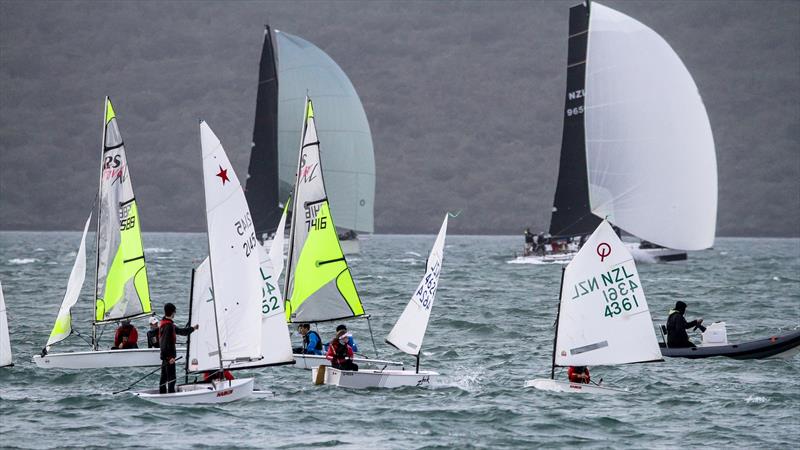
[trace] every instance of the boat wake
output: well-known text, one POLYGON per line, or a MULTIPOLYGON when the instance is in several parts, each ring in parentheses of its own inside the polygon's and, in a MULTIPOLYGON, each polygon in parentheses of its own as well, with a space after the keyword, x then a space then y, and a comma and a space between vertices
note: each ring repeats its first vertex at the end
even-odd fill
POLYGON ((14 265, 21 265, 30 264, 40 261, 36 258, 15 258, 8 260, 8 263, 14 265))
POLYGON ((145 253, 153 253, 157 254, 162 253, 172 253, 173 251, 172 249, 168 248, 153 247, 151 248, 146 248, 144 249, 145 253))

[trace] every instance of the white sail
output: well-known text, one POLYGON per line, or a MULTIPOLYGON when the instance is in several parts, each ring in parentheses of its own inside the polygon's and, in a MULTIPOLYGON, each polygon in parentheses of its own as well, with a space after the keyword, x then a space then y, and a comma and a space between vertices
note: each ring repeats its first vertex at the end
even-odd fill
POLYGON ((260 310, 261 300, 261 282, 259 266, 258 242, 256 238, 252 220, 241 185, 219 140, 207 124, 201 121, 200 125, 204 183, 211 275, 223 363, 234 361, 249 361, 262 359, 260 310))
POLYGON ((325 170, 332 215, 338 227, 371 233, 374 229, 373 220, 375 185, 375 165, 371 132, 364 108, 354 87, 344 71, 323 51, 312 43, 295 35, 276 30, 277 57, 279 85, 278 138, 279 152, 280 198, 286 198, 295 180, 297 156, 297 137, 302 129, 304 109, 303 100, 307 94, 315 99, 315 109, 325 121, 319 124, 318 132, 326 150, 325 170))
POLYGON ((46 345, 48 347, 67 338, 72 333, 71 316, 71 308, 75 305, 78 300, 85 280, 86 272, 86 248, 85 243, 89 225, 90 225, 92 215, 91 212, 85 224, 78 251, 70 275, 65 293, 57 318, 46 345))
POLYGON ((273 266, 274 274, 274 280, 277 282, 283 270, 284 260, 284 230, 286 225, 287 215, 287 207, 285 207, 279 222, 278 227, 268 253, 268 257, 273 266))
POLYGON ((189 351, 188 355, 189 363, 189 371, 195 372, 216 370, 220 367, 219 352, 219 345, 217 337, 217 328, 214 307, 209 258, 207 257, 195 270, 193 280, 190 316, 190 326, 199 325, 198 329, 189 336, 189 351))
POLYGON ((585 96, 585 132, 591 212, 640 238, 670 248, 685 250, 697 250, 712 247, 715 235, 717 200, 717 173, 714 142, 707 113, 694 80, 678 56, 664 39, 645 25, 608 7, 592 1, 590 13, 585 96))
POLYGON ((565 366, 609 365, 662 360, 645 296, 633 258, 607 221, 603 221, 566 268, 563 280, 555 348, 555 366, 565 366))
POLYGON ((446 215, 427 261, 425 274, 400 317, 387 337, 386 341, 406 353, 417 356, 421 350, 423 339, 426 331, 438 284, 443 260, 443 253, 448 220, 448 216, 446 215))
POLYGON ((10 337, 8 325, 6 307, 1 282, 0 285, 0 367, 12 365, 12 354, 10 342, 10 337))

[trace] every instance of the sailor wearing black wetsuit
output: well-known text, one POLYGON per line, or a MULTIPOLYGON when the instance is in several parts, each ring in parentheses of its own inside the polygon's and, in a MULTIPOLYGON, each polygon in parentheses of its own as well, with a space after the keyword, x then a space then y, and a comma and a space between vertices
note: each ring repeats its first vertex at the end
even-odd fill
POLYGON ((173 319, 176 309, 175 305, 168 303, 164 307, 165 316, 162 319, 159 325, 159 334, 160 354, 162 362, 159 389, 160 394, 175 392, 176 374, 175 364, 176 358, 176 336, 179 334, 183 336, 187 336, 196 329, 198 325, 194 327, 178 327, 174 324, 173 319))
POLYGON ((677 301, 674 309, 670 311, 667 321, 667 346, 671 348, 694 347, 695 345, 690 341, 686 330, 690 328, 697 327, 702 331, 706 331, 702 324, 703 318, 687 322, 684 317, 687 305, 681 301, 677 301))

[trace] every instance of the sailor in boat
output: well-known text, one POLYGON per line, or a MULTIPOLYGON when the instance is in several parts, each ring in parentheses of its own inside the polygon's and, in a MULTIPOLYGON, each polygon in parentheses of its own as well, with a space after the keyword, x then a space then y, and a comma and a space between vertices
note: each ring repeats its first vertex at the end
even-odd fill
POLYGON ((695 345, 690 341, 686 330, 690 328, 699 329, 704 332, 706 328, 702 325, 703 319, 701 318, 688 322, 685 320, 684 316, 687 306, 683 301, 677 301, 674 309, 670 310, 666 325, 667 331, 667 346, 672 348, 695 347, 695 345))
POLYGON ((357 371, 359 366, 353 362, 354 354, 352 347, 348 343, 351 337, 346 330, 339 330, 336 336, 329 345, 326 357, 331 363, 332 367, 338 369, 342 370, 357 371))
MULTIPOLYGON (((348 332, 346 325, 341 324, 336 327, 337 337, 339 332, 343 332, 347 334, 348 338, 348 344, 352 349, 354 353, 358 353, 358 347, 353 338, 351 333, 348 332)), ((326 353, 330 344, 324 344, 324 349, 326 353)))
POLYGON ((149 329, 146 334, 148 344, 148 348, 160 348, 159 343, 159 319, 154 316, 149 319, 149 329))
POLYGON ((532 232, 531 234, 530 228, 526 228, 524 231, 525 247, 524 252, 524 256, 530 255, 534 253, 536 249, 536 242, 535 244, 536 237, 532 232))
POLYGON ((225 380, 229 381, 233 381, 235 378, 232 373, 228 370, 225 369, 221 371, 219 370, 209 371, 203 372, 203 382, 210 383, 216 380, 221 381, 225 380))
POLYGON ((175 365, 176 357, 176 336, 179 334, 183 336, 187 336, 200 327, 197 324, 193 327, 178 327, 174 324, 173 320, 176 310, 175 304, 170 303, 166 303, 164 307, 164 316, 159 325, 159 332, 160 354, 162 363, 159 390, 161 394, 175 392, 176 374, 176 369, 175 365))
POLYGON ((128 320, 123 320, 115 333, 114 343, 111 349, 113 350, 126 349, 134 349, 138 348, 138 332, 135 326, 128 320))
POLYGON ((590 383, 590 374, 587 366, 569 366, 568 369, 567 374, 569 381, 573 383, 588 384, 590 383))
POLYGON ((300 354, 304 354, 323 355, 323 346, 321 338, 317 332, 312 330, 310 324, 306 323, 301 323, 297 329, 303 340, 303 345, 300 347, 296 347, 293 349, 293 353, 300 354))

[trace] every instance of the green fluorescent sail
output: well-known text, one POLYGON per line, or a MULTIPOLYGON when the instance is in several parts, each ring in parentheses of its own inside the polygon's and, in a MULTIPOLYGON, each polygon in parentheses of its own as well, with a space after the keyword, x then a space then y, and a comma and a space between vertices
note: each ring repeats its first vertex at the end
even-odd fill
POLYGON ((364 311, 349 269, 342 252, 330 214, 328 202, 324 201, 320 206, 320 210, 317 216, 318 223, 327 225, 323 228, 317 229, 312 227, 308 234, 295 269, 294 279, 295 287, 292 298, 287 302, 287 318, 292 322, 305 309, 309 321, 324 320, 363 315, 364 311), (311 305, 316 301, 311 297, 318 292, 321 298, 316 299, 317 305, 311 305), (308 305, 303 304, 308 301, 308 305))
POLYGON ((100 209, 98 230, 97 295, 95 314, 95 321, 115 320, 150 313, 151 308, 149 291, 137 205, 133 192, 125 150, 113 108, 107 97, 104 133, 104 142, 100 186, 100 209))

